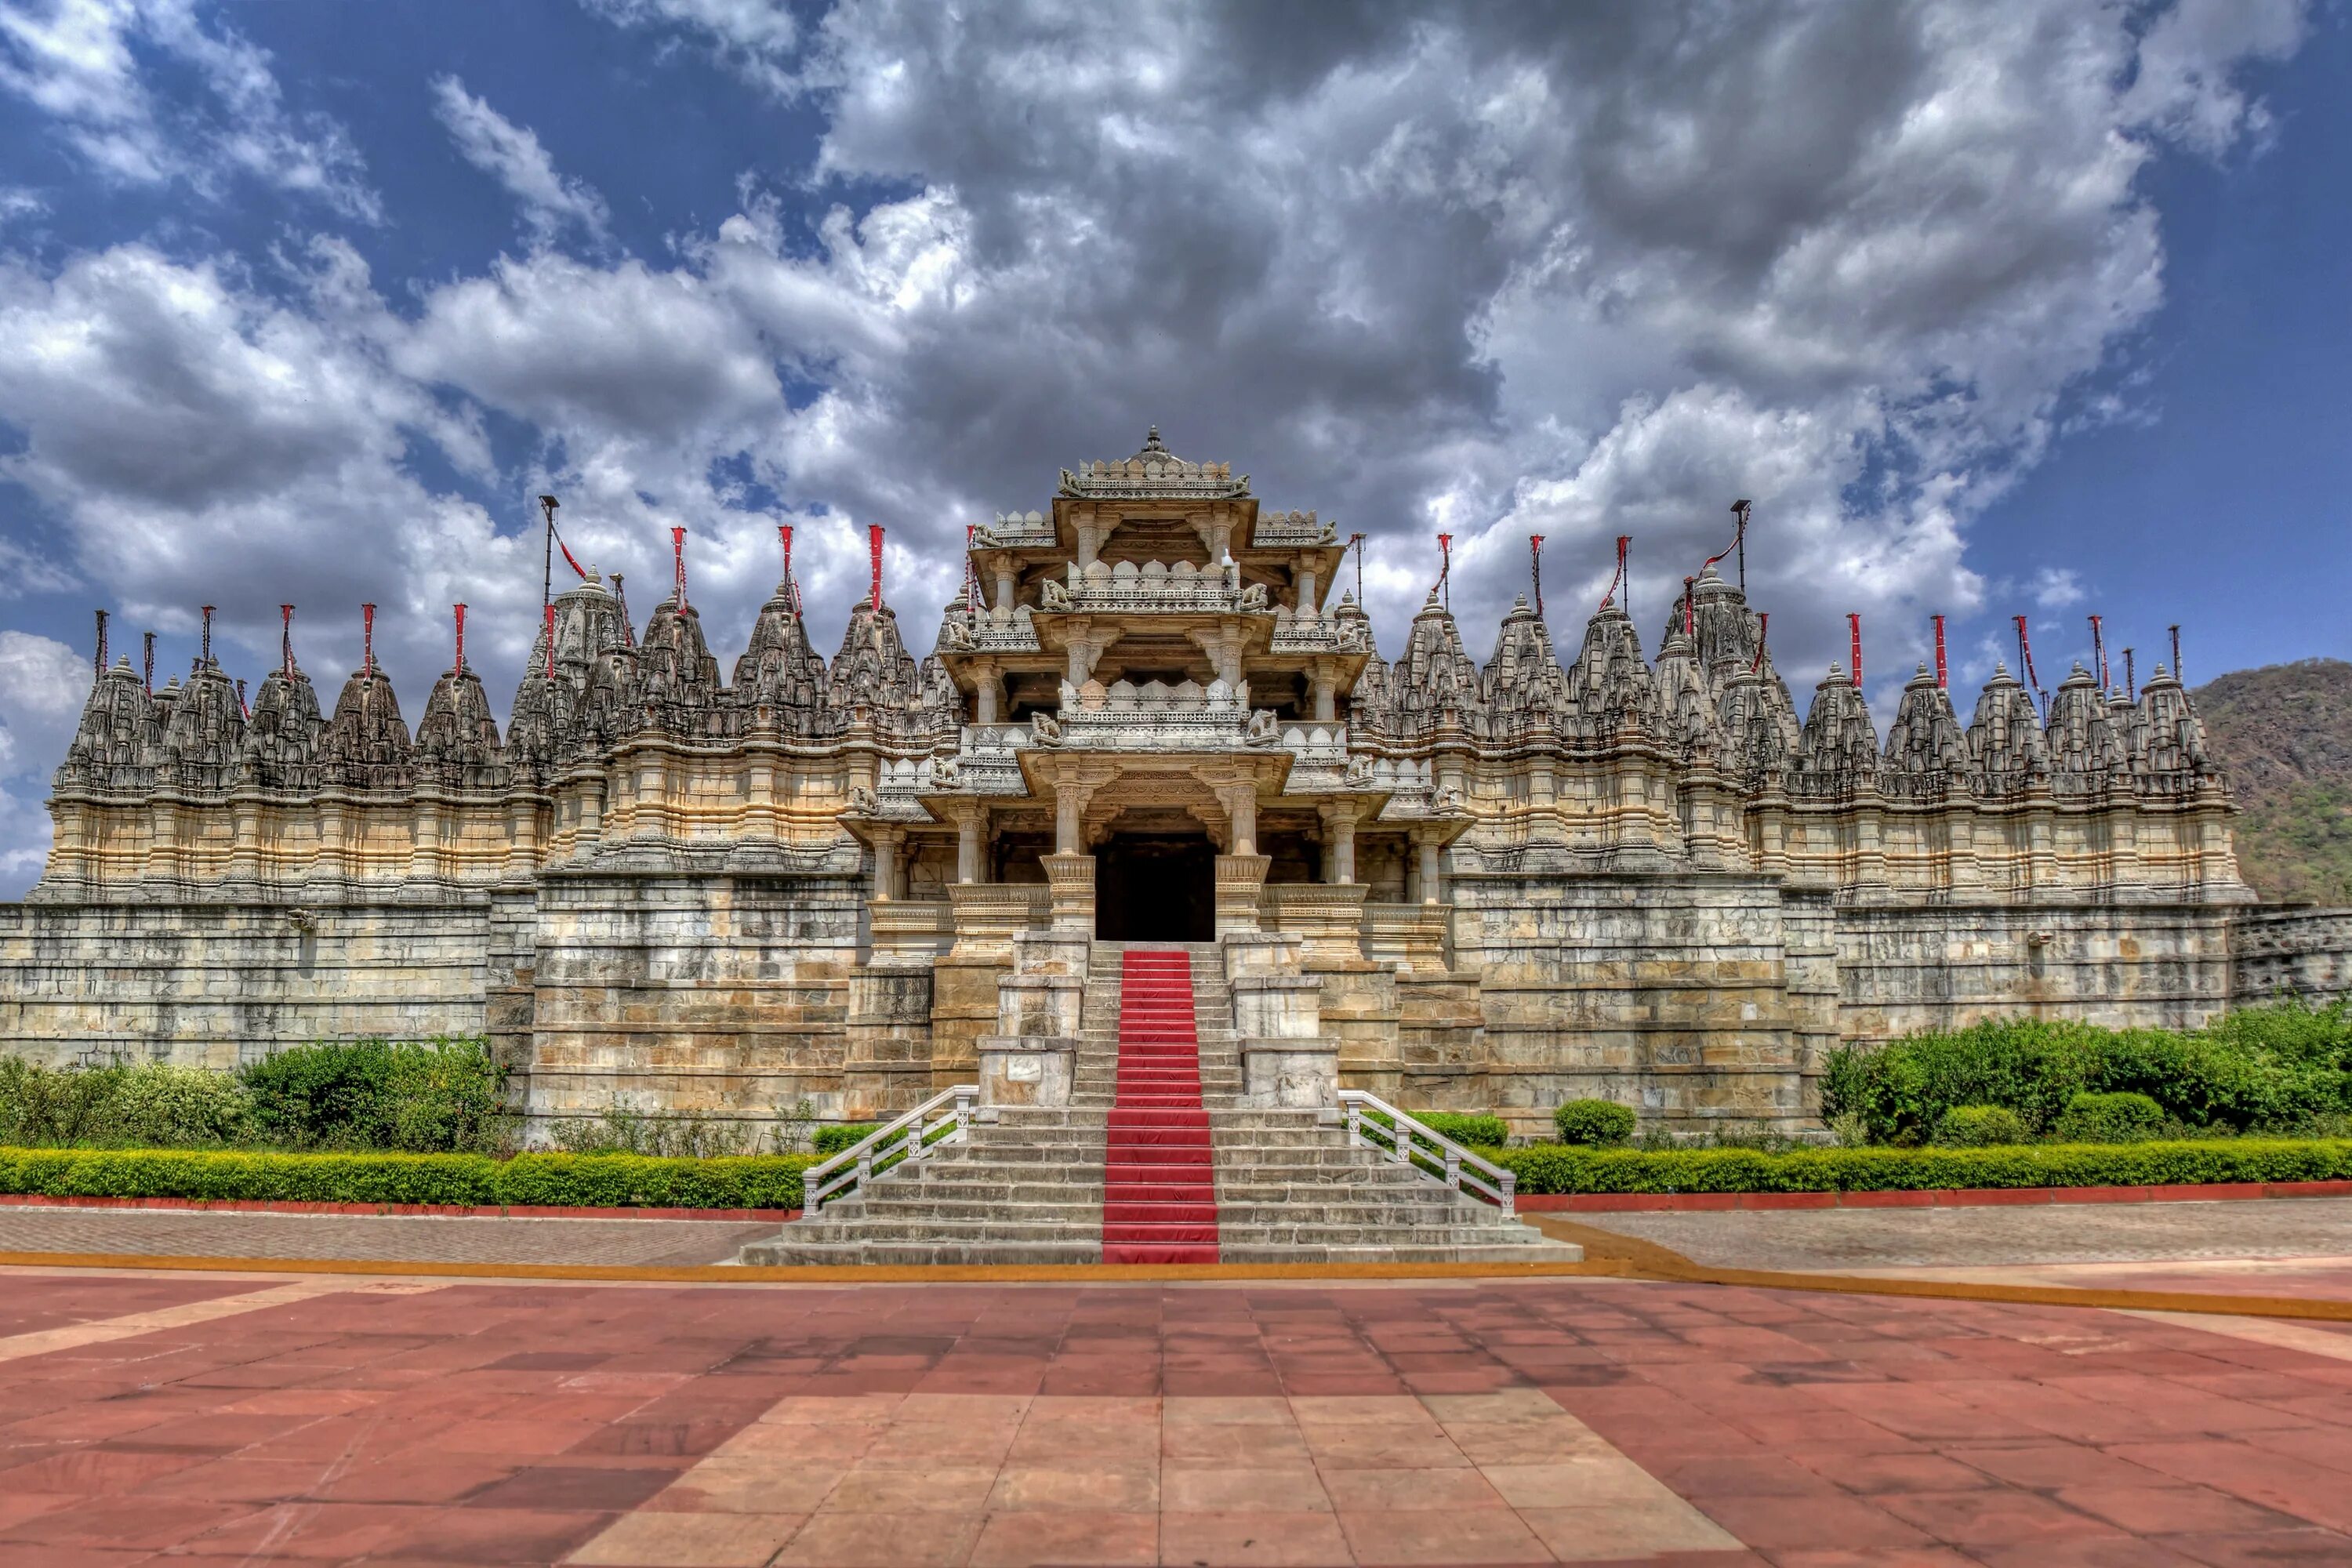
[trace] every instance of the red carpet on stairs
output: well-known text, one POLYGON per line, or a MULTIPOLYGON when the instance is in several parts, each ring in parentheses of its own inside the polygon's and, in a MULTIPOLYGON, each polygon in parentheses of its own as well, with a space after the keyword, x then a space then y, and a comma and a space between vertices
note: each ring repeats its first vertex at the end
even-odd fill
POLYGON ((1117 1095, 1108 1123, 1102 1246, 1105 1263, 1219 1262, 1219 1232, 1209 1122, 1202 1100, 1190 955, 1182 952, 1129 952, 1123 955, 1117 1095))

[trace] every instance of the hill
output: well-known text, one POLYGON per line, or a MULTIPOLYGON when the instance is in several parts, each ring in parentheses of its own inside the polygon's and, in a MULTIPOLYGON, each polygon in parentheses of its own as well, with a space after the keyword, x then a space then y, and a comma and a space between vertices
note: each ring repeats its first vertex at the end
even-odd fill
POLYGON ((2265 898, 2352 906, 2352 662, 2317 658, 2226 674, 2191 691, 2191 699, 2243 813, 2234 825, 2242 874, 2265 898))

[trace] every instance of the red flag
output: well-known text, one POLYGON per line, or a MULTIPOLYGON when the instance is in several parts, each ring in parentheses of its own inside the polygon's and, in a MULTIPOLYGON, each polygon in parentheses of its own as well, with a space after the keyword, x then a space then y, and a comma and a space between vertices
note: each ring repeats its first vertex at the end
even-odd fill
POLYGON ((554 531, 551 517, 549 524, 551 533, 554 539, 557 547, 566 563, 581 580, 585 581, 588 574, 576 560, 558 533, 554 531))

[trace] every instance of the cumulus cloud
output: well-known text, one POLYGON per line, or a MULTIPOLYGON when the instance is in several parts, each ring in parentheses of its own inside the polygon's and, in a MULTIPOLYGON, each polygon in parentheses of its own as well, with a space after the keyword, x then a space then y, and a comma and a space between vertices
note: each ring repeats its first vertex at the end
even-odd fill
MULTIPOLYGON (((1907 669, 1932 611, 1963 618, 2084 592, 2063 560, 1990 580, 1969 560, 1974 519, 2032 467, 2163 299, 2163 249, 2140 172, 2167 147, 2229 155, 2265 132, 2243 71, 2294 46, 2301 13, 2290 0, 2097 7, 2039 0, 1981 6, 1764 5, 1725 10, 887 5, 798 25, 752 0, 603 0, 595 8, 665 51, 691 49, 814 108, 824 134, 795 184, 745 181, 739 212, 658 256, 567 255, 555 242, 601 226, 603 201, 453 77, 434 89, 450 132, 525 211, 527 255, 381 288, 350 247, 331 238, 241 261, 131 245, 0 272, 0 419, 22 434, 5 475, 30 489, 66 531, 64 558, 135 615, 183 626, 195 602, 258 653, 282 597, 304 604, 302 647, 347 661, 351 605, 384 605, 387 661, 409 692, 443 665, 450 600, 466 598, 485 670, 516 670, 534 611, 538 547, 451 490, 445 466, 512 501, 560 492, 574 549, 627 572, 639 615, 666 589, 667 531, 690 529, 695 597, 723 651, 774 580, 776 524, 801 529, 795 560, 824 636, 863 585, 863 526, 892 526, 892 595, 918 642, 952 590, 965 524, 1043 503, 1057 464, 1129 452, 1156 421, 1177 450, 1236 462, 1271 505, 1315 507, 1372 537, 1365 585, 1392 648, 1436 571, 1435 529, 1456 535, 1454 602, 1481 652, 1525 577, 1527 534, 1545 533, 1548 598, 1570 642, 1613 563, 1610 539, 1635 535, 1633 602, 1654 630, 1682 577, 1729 537, 1728 502, 1756 501, 1749 578, 1792 674, 1843 655, 1845 615, 1859 612, 1874 672, 1907 669), (512 422, 528 454, 500 466, 484 430, 512 422)), ((83 74, 45 67, 48 108, 70 136, 160 146, 130 67, 100 47, 159 15, 95 1, 51 14, 49 31, 88 23, 83 74)))
POLYGON ((49 117, 70 147, 104 176, 135 185, 184 181, 215 197, 232 174, 254 178, 291 192, 314 195, 349 217, 380 222, 380 200, 365 182, 362 162, 343 129, 328 115, 290 110, 271 68, 270 55, 226 26, 206 26, 190 0, 10 0, 0 5, 0 89, 23 98, 49 117), (137 57, 140 49, 156 52, 194 75, 203 93, 176 102, 157 92, 137 57))
POLYGON ((443 76, 433 83, 436 111, 465 161, 499 182, 522 206, 525 222, 542 244, 569 226, 576 226, 590 237, 603 237, 610 216, 601 195, 582 181, 562 175, 534 132, 508 121, 482 99, 470 94, 456 76, 443 76))

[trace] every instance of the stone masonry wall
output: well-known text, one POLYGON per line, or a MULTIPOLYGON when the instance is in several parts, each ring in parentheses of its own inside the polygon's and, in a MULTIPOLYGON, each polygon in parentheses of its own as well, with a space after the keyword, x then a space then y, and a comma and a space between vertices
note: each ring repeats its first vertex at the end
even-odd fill
POLYGON ((2233 924, 2231 998, 2239 1005, 2256 1005, 2293 994, 2318 1003, 2352 994, 2352 909, 2284 909, 2246 911, 2233 924))
POLYGON ((58 1066, 112 1054, 225 1069, 279 1047, 323 1039, 473 1034, 483 1030, 492 974, 489 898, 478 896, 453 901, 320 907, 301 911, 279 905, 190 904, 0 905, 0 1052, 58 1066))
POLYGON ((2229 1006, 2231 990, 2229 908, 2180 905, 2089 906, 1960 905, 1906 907, 1839 907, 1835 919, 1840 1035, 1848 1041, 1873 1045, 1924 1029, 1955 1029, 1991 1016, 2047 1016, 2112 1026, 2197 1027, 2229 1006))
POLYGON ((1527 1133, 1542 1131, 1552 1109, 1570 1098, 1609 1098, 1633 1104, 1645 1123, 1685 1133, 1732 1123, 1793 1130, 1810 1120, 1813 1097, 1806 1077, 1808 1037, 1790 999, 1789 941, 1778 880, 1737 873, 1568 879, 1457 874, 1454 942, 1458 968, 1477 973, 1485 1023, 1486 1100, 1527 1133))
POLYGON ((851 876, 558 872, 541 878, 535 933, 528 1108, 535 1120, 593 1115, 622 1100, 644 1109, 740 1117, 764 1122, 804 1098, 826 1118, 845 1113, 844 1065, 852 975, 859 956, 862 889, 851 876))

